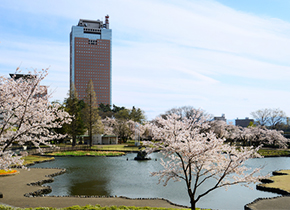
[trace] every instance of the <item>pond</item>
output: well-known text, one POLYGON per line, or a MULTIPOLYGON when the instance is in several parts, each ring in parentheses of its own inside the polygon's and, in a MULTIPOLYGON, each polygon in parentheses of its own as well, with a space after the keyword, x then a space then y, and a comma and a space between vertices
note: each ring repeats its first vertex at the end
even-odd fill
MULTIPOLYGON (((149 161, 134 161, 135 154, 129 154, 119 157, 56 157, 55 161, 37 164, 30 167, 66 168, 67 172, 62 175, 54 177, 55 181, 49 184, 52 188, 50 195, 85 195, 126 196, 132 198, 165 198, 177 204, 190 205, 184 182, 170 182, 165 188, 162 183, 158 185, 158 177, 150 177, 150 172, 161 170, 160 159, 162 155, 158 153, 154 153, 149 156, 153 159, 149 161)), ((251 202, 260 197, 275 197, 279 195, 277 194, 259 191, 255 189, 255 185, 251 184, 253 190, 239 185, 229 187, 227 191, 223 188, 213 191, 198 202, 197 206, 201 208, 224 209, 244 209, 244 205, 251 202)), ((252 159, 247 161, 247 166, 254 168, 264 166, 262 173, 264 175, 270 173, 275 170, 286 169, 290 169, 290 158, 283 157, 275 158, 252 159)))

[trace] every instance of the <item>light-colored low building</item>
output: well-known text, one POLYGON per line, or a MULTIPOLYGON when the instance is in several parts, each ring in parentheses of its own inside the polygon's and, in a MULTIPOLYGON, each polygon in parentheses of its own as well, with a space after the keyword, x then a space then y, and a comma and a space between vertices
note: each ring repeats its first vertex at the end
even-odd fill
MULTIPOLYGON (((97 135, 93 135, 92 138, 92 143, 93 145, 110 144, 118 144, 118 137, 114 135, 98 134, 97 135)), ((84 136, 84 140, 85 144, 89 144, 89 136, 84 136)))
MULTIPOLYGON (((102 144, 102 135, 98 134, 97 135, 93 135, 92 138, 92 144, 95 145, 102 144)), ((86 137, 88 138, 84 138, 87 139, 89 140, 89 137, 86 137)), ((88 143, 89 145, 89 142, 88 143)))
POLYGON ((102 138, 102 144, 118 144, 118 137, 114 135, 103 135, 102 138))

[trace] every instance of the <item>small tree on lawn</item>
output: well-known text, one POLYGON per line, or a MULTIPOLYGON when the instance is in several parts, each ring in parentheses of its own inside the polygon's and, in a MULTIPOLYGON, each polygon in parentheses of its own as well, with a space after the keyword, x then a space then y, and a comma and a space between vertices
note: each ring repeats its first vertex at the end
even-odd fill
POLYGON ((38 72, 34 69, 33 76, 31 71, 22 78, 17 78, 17 74, 21 72, 17 69, 15 74, 11 79, 4 76, 0 76, 0 113, 3 119, 0 122, 0 169, 8 169, 13 164, 21 165, 23 161, 20 156, 15 155, 10 149, 13 144, 23 145, 29 141, 39 148, 40 144, 44 144, 48 145, 48 140, 63 138, 64 136, 53 132, 53 128, 60 128, 63 123, 70 123, 70 117, 68 113, 61 109, 59 104, 56 103, 52 104, 47 99, 52 95, 47 95, 47 90, 45 86, 40 86, 40 82, 47 76, 48 70, 46 69, 38 72))
POLYGON ((177 181, 181 180, 185 181, 191 205, 191 209, 194 210, 198 201, 212 191, 219 188, 242 183, 246 185, 253 182, 258 182, 261 177, 253 176, 261 169, 259 168, 252 170, 246 167, 244 164, 246 160, 252 157, 260 157, 257 153, 257 149, 247 148, 239 148, 238 151, 235 147, 225 143, 223 139, 219 138, 211 131, 207 132, 209 125, 203 116, 203 112, 194 109, 194 117, 181 117, 175 114, 170 114, 165 117, 160 117, 156 118, 152 126, 153 139, 161 141, 153 143, 143 143, 151 146, 146 150, 149 152, 156 150, 160 150, 168 161, 162 160, 161 163, 165 169, 158 172, 153 172, 152 176, 159 176, 159 184, 162 180, 166 186, 169 180, 177 181), (215 180, 214 184, 202 192, 202 185, 209 179, 215 180), (196 192, 199 188, 199 193, 196 192))

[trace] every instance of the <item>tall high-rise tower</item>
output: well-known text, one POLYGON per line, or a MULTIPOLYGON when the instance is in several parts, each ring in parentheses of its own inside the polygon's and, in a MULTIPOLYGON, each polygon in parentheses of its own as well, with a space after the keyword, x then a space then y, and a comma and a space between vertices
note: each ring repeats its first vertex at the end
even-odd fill
POLYGON ((98 20, 88 20, 80 19, 77 26, 73 26, 70 35, 70 84, 73 83, 79 96, 79 99, 85 99, 85 93, 89 80, 92 79, 97 98, 98 104, 102 103, 105 104, 111 104, 111 80, 112 76, 111 63, 111 47, 112 31, 109 27, 109 17, 108 14, 105 18, 105 22, 98 20))

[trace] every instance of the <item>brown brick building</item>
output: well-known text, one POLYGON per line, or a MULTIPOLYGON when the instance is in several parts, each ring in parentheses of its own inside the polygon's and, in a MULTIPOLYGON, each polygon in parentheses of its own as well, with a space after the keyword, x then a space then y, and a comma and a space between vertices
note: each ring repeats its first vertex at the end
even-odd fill
POLYGON ((111 80, 112 76, 111 65, 111 36, 112 32, 109 28, 109 16, 106 16, 105 24, 99 20, 88 20, 80 19, 77 26, 72 26, 72 30, 70 34, 70 84, 73 83, 79 96, 79 99, 84 99, 88 82, 92 79, 97 98, 98 104, 102 103, 105 104, 111 104, 111 80))

